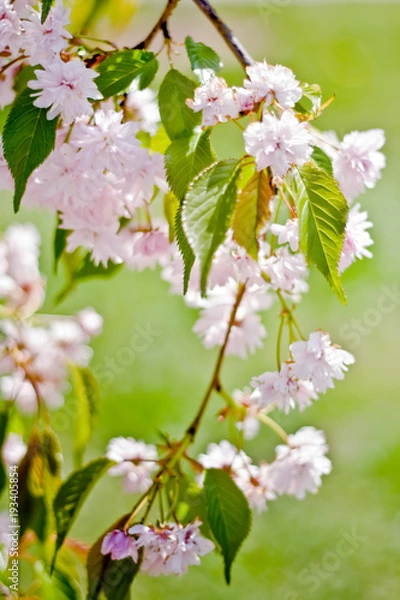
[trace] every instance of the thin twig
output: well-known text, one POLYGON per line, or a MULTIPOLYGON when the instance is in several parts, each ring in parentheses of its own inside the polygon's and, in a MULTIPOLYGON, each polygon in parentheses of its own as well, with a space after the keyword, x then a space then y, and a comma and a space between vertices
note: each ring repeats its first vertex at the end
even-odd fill
POLYGON ((243 67, 244 68, 251 65, 254 61, 247 51, 235 36, 230 28, 223 22, 214 9, 207 0, 193 0, 194 4, 200 9, 211 22, 220 34, 243 67))
MULTIPOLYGON (((145 39, 142 42, 135 46, 136 49, 147 49, 151 44, 154 39, 161 30, 166 38, 166 32, 168 32, 167 23, 172 13, 178 4, 179 0, 169 0, 162 14, 159 19, 145 39)), ((167 39, 170 39, 169 34, 167 39)))

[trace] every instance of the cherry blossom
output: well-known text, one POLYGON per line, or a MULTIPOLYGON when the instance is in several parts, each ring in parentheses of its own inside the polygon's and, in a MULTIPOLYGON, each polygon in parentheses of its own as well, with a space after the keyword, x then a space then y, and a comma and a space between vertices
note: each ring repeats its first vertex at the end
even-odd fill
POLYGON ((18 15, 14 8, 13 3, 9 0, 0 0, 0 53, 8 49, 12 54, 18 51, 20 41, 21 23, 18 15))
POLYGON ((385 135, 382 129, 373 129, 373 130, 362 132, 355 131, 345 136, 338 152, 334 157, 333 164, 335 177, 339 183, 342 190, 347 199, 351 201, 359 195, 364 192, 366 188, 372 189, 381 176, 381 172, 386 163, 385 156, 379 151, 385 143, 385 135))
POLYGON ((93 115, 93 108, 88 99, 97 100, 103 98, 93 81, 99 74, 94 71, 85 67, 84 63, 79 60, 72 60, 66 63, 56 57, 52 62, 45 65, 43 70, 35 70, 36 80, 28 81, 28 87, 33 90, 40 90, 35 95, 34 105, 40 108, 49 108, 47 118, 51 120, 60 115, 66 125, 70 124, 76 119, 85 115, 93 115))
POLYGON ((205 84, 195 90, 194 100, 187 100, 188 106, 195 112, 203 111, 202 126, 213 126, 220 122, 224 122, 230 119, 236 119, 239 115, 239 111, 232 88, 228 87, 226 81, 221 77, 211 76, 205 84))
POLYGON ((119 463, 109 469, 109 474, 113 476, 123 476, 123 481, 125 489, 128 493, 145 492, 150 486, 152 482, 151 477, 152 471, 156 468, 158 455, 155 446, 130 438, 117 437, 111 440, 108 445, 106 455, 109 459, 119 463))
POLYGON ((47 17, 44 23, 41 22, 41 16, 40 12, 33 9, 30 10, 28 18, 23 20, 24 34, 21 43, 25 54, 29 56, 29 61, 32 66, 40 64, 43 66, 53 61, 60 52, 68 46, 68 40, 73 37, 65 28, 69 23, 70 8, 65 8, 61 0, 57 0, 55 5, 51 8, 47 17))
POLYGON ((265 62, 259 62, 247 67, 246 71, 249 79, 244 81, 244 87, 253 93, 256 102, 265 101, 266 106, 271 105, 275 99, 283 109, 293 108, 302 96, 302 91, 299 83, 290 69, 281 65, 270 66, 265 62))
POLYGON ((16 433, 9 433, 6 438, 2 448, 2 458, 4 462, 7 467, 19 465, 22 459, 25 455, 27 450, 27 446, 24 442, 22 437, 16 433))
POLYGON ((114 530, 106 534, 102 542, 101 549, 101 553, 105 555, 111 554, 112 560, 121 560, 130 557, 134 562, 138 562, 138 550, 136 542, 126 531, 114 530))
POLYGON ((354 364, 355 360, 353 356, 348 352, 336 346, 332 345, 329 335, 321 331, 317 331, 310 334, 308 341, 298 341, 291 344, 290 349, 293 356, 294 362, 292 366, 292 371, 295 376, 301 379, 310 380, 317 392, 325 393, 327 389, 334 387, 334 379, 343 380, 344 374, 348 369, 348 365, 354 364))
POLYGON ((315 494, 321 484, 321 477, 330 473, 332 468, 331 461, 325 456, 328 450, 324 433, 312 427, 303 427, 296 434, 288 435, 288 444, 277 446, 275 459, 269 467, 269 475, 276 493, 292 495, 300 500, 304 498, 307 492, 315 494))
POLYGON ((279 244, 283 244, 288 243, 292 252, 297 252, 299 249, 299 231, 298 218, 287 220, 286 225, 282 225, 275 223, 270 226, 270 230, 274 235, 278 236, 278 240, 279 244))
POLYGON ((256 158, 257 171, 260 171, 271 166, 275 174, 279 177, 285 176, 290 168, 294 165, 302 166, 310 159, 312 151, 310 144, 311 138, 305 123, 299 123, 293 113, 285 111, 279 120, 276 116, 265 112, 262 121, 251 123, 244 132, 245 147, 247 152, 256 158))
POLYGON ((372 223, 368 219, 368 215, 366 211, 360 211, 361 205, 358 203, 350 209, 346 226, 344 244, 338 270, 342 272, 352 264, 357 259, 368 258, 372 258, 372 254, 368 249, 373 243, 371 236, 367 230, 372 227, 372 223))

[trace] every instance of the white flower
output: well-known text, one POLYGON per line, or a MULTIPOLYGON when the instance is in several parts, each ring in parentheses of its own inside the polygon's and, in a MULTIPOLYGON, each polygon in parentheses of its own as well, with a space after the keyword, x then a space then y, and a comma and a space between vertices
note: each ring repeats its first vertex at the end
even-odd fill
POLYGON ((260 171, 268 167, 272 167, 276 176, 283 177, 293 165, 301 166, 310 159, 312 151, 310 144, 311 138, 305 123, 300 123, 292 113, 287 111, 283 113, 280 119, 267 113, 264 114, 262 122, 251 123, 244 132, 244 136, 246 152, 256 158, 257 171, 260 171))
POLYGON ((51 120, 60 115, 67 126, 76 119, 85 115, 93 115, 93 109, 88 99, 97 100, 103 98, 93 80, 99 73, 87 68, 81 60, 72 60, 65 62, 56 57, 52 62, 46 65, 44 69, 35 70, 36 80, 28 81, 28 87, 34 90, 41 90, 35 94, 34 105, 40 108, 49 108, 47 118, 51 120))
POLYGON ((222 77, 211 76, 205 84, 195 90, 194 99, 187 99, 187 105, 195 112, 203 111, 203 115, 202 126, 213 126, 220 122, 226 122, 229 118, 236 119, 239 115, 239 113, 233 90, 227 86, 226 82, 222 77))
POLYGON ((166 255, 169 251, 169 239, 166 225, 162 224, 160 228, 153 228, 150 232, 133 230, 128 227, 123 229, 120 236, 123 241, 125 249, 124 260, 127 265, 131 268, 141 271, 147 268, 155 268, 166 255))
POLYGON ((96 312, 93 308, 89 307, 77 313, 77 320, 79 324, 82 329, 87 335, 91 337, 98 336, 102 332, 103 326, 103 317, 96 312))
POLYGON ((255 95, 253 91, 244 88, 234 87, 233 89, 237 106, 239 113, 248 113, 254 109, 255 101, 255 95))
POLYGON ((293 252, 297 252, 299 249, 299 230, 298 219, 297 218, 293 219, 289 219, 284 226, 276 223, 275 223, 270 226, 270 230, 274 235, 278 236, 278 240, 279 244, 289 243, 290 248, 293 252))
POLYGON ((320 486, 322 475, 330 474, 332 467, 331 462, 325 455, 328 450, 324 433, 312 427, 303 427, 295 434, 289 435, 287 445, 279 445, 276 449, 276 458, 269 468, 269 475, 273 486, 278 495, 285 494, 292 495, 299 499, 304 499, 306 492, 315 494, 320 486))
POLYGON ((11 520, 7 512, 2 512, 0 515, 0 572, 4 572, 7 567, 9 559, 9 551, 10 553, 12 539, 10 534, 11 520))
POLYGON ((21 25, 19 17, 10 0, 0 0, 0 53, 8 49, 13 53, 18 51, 19 45, 21 25))
POLYGON ((27 450, 27 446, 20 435, 15 433, 9 433, 6 438, 3 445, 1 453, 4 462, 7 467, 19 465, 22 459, 25 455, 27 450))
MULTIPOLYGON (((0 69, 4 69, 6 66, 6 70, 0 73, 0 110, 4 109, 4 108, 12 103, 16 95, 14 88, 16 74, 19 68, 18 64, 8 67, 8 61, 4 60, 0 58, 0 69)), ((1 174, 0 176, 0 190, 1 188, 1 174)), ((0 150, 1 155, 3 150, 0 150)))
POLYGON ((29 61, 32 66, 41 65, 52 62, 57 55, 68 46, 68 41, 72 36, 64 27, 69 24, 70 8, 66 9, 61 0, 57 0, 55 6, 51 8, 47 17, 44 23, 41 22, 41 13, 31 8, 28 19, 23 21, 24 31, 22 38, 21 45, 26 53, 29 57, 29 61))
POLYGON ((321 331, 311 333, 308 341, 299 341, 291 344, 290 349, 293 356, 294 362, 291 368, 294 375, 300 379, 310 380, 317 392, 324 393, 330 388, 334 387, 333 379, 343 380, 344 374, 348 369, 348 365, 354 364, 355 360, 351 354, 331 344, 329 334, 321 331))
POLYGON ((385 156, 379 151, 383 146, 385 142, 385 135, 383 130, 379 129, 373 129, 373 130, 362 132, 355 131, 345 136, 339 150, 338 154, 334 157, 333 164, 335 177, 339 183, 344 195, 351 201, 359 195, 364 192, 366 188, 372 189, 381 176, 381 170, 385 167, 386 161, 385 156))
POLYGON ((367 248, 374 243, 367 229, 371 228, 372 224, 368 219, 368 215, 366 211, 360 212, 361 204, 356 204, 350 209, 346 226, 344 244, 339 265, 339 271, 342 272, 352 264, 357 258, 362 259, 363 257, 372 258, 372 254, 367 248))
POLYGON ((202 537, 199 529, 202 523, 198 519, 194 523, 190 523, 184 527, 173 523, 168 523, 159 527, 149 526, 139 524, 129 528, 129 533, 137 537, 137 548, 143 548, 143 561, 141 565, 141 571, 151 576, 168 575, 181 575, 187 572, 189 566, 201 564, 199 557, 207 554, 214 549, 214 544, 209 540, 202 537))
POLYGON ((282 364, 280 372, 267 372, 253 379, 251 385, 259 392, 258 405, 263 408, 276 404, 279 409, 283 410, 287 413, 290 409, 294 408, 297 403, 301 411, 311 405, 311 400, 316 400, 318 397, 311 382, 299 379, 294 376, 291 364, 284 362, 282 364))
POLYGON ((295 254, 291 254, 286 247, 277 249, 276 253, 265 261, 264 270, 271 280, 271 284, 274 290, 280 289, 285 292, 297 294, 308 291, 308 286, 304 279, 308 276, 308 270, 306 260, 303 254, 299 253, 295 254))
POLYGON ((249 79, 244 81, 244 86, 254 94, 256 103, 265 100, 267 107, 276 99, 282 108, 293 108, 296 103, 302 96, 302 90, 292 71, 288 68, 281 65, 271 66, 265 62, 261 63, 259 62, 247 67, 246 71, 249 79))
POLYGON ((108 445, 106 454, 107 458, 119 463, 109 469, 109 474, 113 476, 123 476, 124 487, 128 493, 145 492, 150 486, 152 482, 151 474, 157 466, 156 461, 158 457, 156 447, 153 445, 138 441, 130 437, 127 438, 121 437, 111 439, 108 445))
POLYGON ((213 443, 209 444, 207 450, 206 454, 200 454, 197 461, 206 469, 223 469, 230 472, 231 474, 236 475, 241 469, 246 468, 251 464, 251 459, 247 456, 243 450, 239 450, 229 442, 226 440, 222 440, 219 444, 213 443))
MULTIPOLYGON (((237 311, 234 324, 231 330, 226 351, 226 354, 238 356, 245 358, 248 352, 253 354, 257 348, 262 347, 262 340, 267 334, 259 316, 255 311, 268 309, 273 303, 272 298, 262 290, 255 285, 256 289, 247 289, 237 311)), ((237 294, 237 284, 231 280, 228 285, 221 287, 217 286, 209 293, 207 298, 204 302, 200 317, 192 330, 201 337, 206 348, 222 345, 226 335, 230 318, 237 294)))
POLYGON ((248 500, 250 508, 256 510, 259 514, 267 509, 267 501, 276 499, 276 495, 274 491, 274 485, 270 475, 270 465, 262 464, 260 466, 252 465, 249 466, 240 470, 234 479, 239 488, 240 488, 248 500))
POLYGON ((112 560, 121 560, 130 557, 134 562, 138 562, 138 550, 136 540, 129 535, 126 531, 118 530, 113 530, 105 535, 102 542, 101 549, 101 553, 104 555, 111 554, 112 560))

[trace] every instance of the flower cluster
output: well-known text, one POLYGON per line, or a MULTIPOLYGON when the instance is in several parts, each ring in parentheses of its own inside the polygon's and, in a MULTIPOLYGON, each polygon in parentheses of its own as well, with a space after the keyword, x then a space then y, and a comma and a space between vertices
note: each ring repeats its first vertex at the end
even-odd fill
MULTIPOLYGON (((86 367, 91 359, 92 351, 87 344, 93 336, 98 335, 102 328, 102 318, 91 308, 83 310, 74 317, 42 315, 36 312, 41 308, 45 293, 45 281, 40 273, 38 265, 40 237, 34 226, 29 224, 10 226, 0 241, 0 296, 1 300, 0 339, 0 388, 3 399, 15 403, 23 413, 35 413, 42 402, 50 408, 59 408, 64 403, 64 394, 67 389, 68 365, 73 364, 86 367)), ((7 456, 12 456, 18 446, 18 440, 14 439, 10 443, 9 454, 6 446, 7 456)))
POLYGON ((115 530, 109 533, 104 537, 101 550, 103 554, 111 554, 113 560, 120 560, 124 558, 131 557, 134 562, 138 561, 139 551, 143 550, 143 558, 141 564, 141 571, 151 576, 168 575, 181 575, 187 572, 189 566, 200 564, 200 556, 204 556, 214 549, 214 544, 209 540, 203 537, 200 532, 201 521, 197 520, 185 526, 173 523, 168 523, 157 527, 138 524, 128 529, 128 531, 115 530))

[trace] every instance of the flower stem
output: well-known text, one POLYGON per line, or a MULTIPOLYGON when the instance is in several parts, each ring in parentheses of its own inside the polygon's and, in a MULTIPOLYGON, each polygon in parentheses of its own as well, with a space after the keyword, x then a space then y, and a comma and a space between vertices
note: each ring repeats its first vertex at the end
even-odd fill
POLYGON ((288 441, 288 435, 280 425, 270 417, 265 414, 261 413, 259 413, 258 417, 261 422, 262 422, 269 427, 283 440, 286 445, 288 441))

